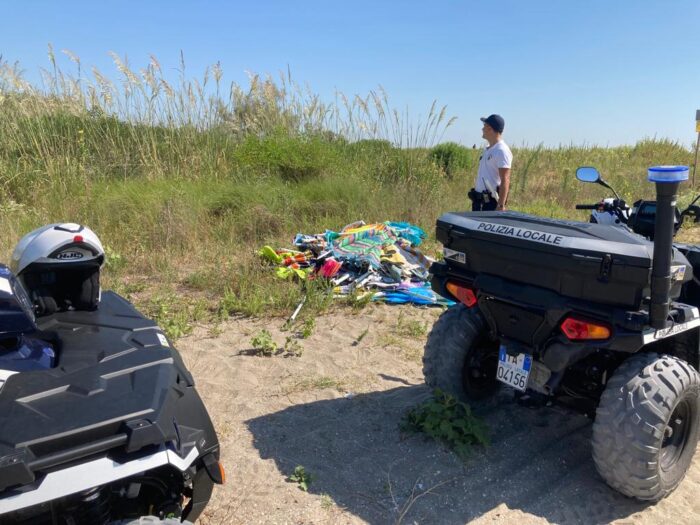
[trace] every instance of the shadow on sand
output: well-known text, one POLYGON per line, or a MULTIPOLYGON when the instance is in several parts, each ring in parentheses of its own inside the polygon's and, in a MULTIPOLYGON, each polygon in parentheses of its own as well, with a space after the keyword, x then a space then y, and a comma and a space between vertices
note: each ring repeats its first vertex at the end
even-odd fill
POLYGON ((590 451, 591 423, 585 417, 561 408, 530 409, 517 405, 506 393, 478 410, 491 428, 492 443, 489 448, 476 450, 465 463, 436 443, 418 435, 402 435, 398 426, 406 411, 429 396, 426 386, 408 386, 354 397, 320 401, 294 406, 273 414, 247 421, 255 445, 264 459, 274 459, 280 472, 288 476, 300 464, 315 476, 309 489, 312 493, 329 495, 341 507, 370 523, 462 524, 479 517, 502 504, 556 523, 607 523, 642 510, 646 505, 622 496, 607 487, 595 471, 590 451))

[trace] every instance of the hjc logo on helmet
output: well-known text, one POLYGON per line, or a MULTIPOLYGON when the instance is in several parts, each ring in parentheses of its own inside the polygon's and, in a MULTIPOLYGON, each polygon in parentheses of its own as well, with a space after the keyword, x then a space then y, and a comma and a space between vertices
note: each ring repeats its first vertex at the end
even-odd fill
POLYGON ((76 251, 64 251, 64 252, 57 253, 56 258, 60 260, 75 260, 80 259, 84 257, 83 253, 76 251))

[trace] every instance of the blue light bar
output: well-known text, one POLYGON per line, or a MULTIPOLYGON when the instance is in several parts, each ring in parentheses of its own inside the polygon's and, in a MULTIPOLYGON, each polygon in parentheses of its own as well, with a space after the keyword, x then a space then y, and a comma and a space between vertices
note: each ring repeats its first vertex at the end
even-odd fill
POLYGON ((689 168, 688 166, 656 166, 648 168, 648 179, 650 182, 661 183, 676 183, 688 180, 689 168))

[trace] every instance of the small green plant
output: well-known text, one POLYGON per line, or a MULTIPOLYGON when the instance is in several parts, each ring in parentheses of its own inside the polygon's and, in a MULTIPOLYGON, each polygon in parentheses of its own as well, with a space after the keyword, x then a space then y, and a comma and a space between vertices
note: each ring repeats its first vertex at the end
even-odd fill
POLYGON ((356 339, 353 343, 353 346, 355 346, 359 345, 364 338, 365 338, 369 331, 369 325, 356 339))
POLYGON ((312 475, 306 471, 304 467, 300 465, 295 467, 293 474, 289 476, 288 481, 297 483, 300 489, 306 492, 313 479, 312 475))
POLYGON ((303 351, 303 347, 299 342, 299 341, 292 336, 287 336, 285 341, 284 348, 285 354, 298 357, 301 357, 303 351))
POLYGON ((273 340, 269 330, 263 329, 251 339, 251 344, 257 355, 269 357, 273 355, 277 350, 277 346, 273 340))
POLYGON ((372 302, 372 298, 374 294, 370 292, 353 290, 350 294, 347 295, 345 299, 346 303, 354 310, 363 310, 366 306, 372 302))
POLYGON ((416 432, 423 432, 434 439, 444 443, 456 452, 459 457, 466 458, 472 445, 485 445, 489 444, 488 430, 485 424, 479 419, 473 415, 469 406, 437 388, 432 398, 412 409, 406 415, 402 423, 402 430, 416 432))
POLYGON ((216 324, 211 325, 208 330, 209 332, 209 336, 213 338, 215 338, 219 336, 223 333, 223 330, 220 324, 216 323, 216 324))
POLYGON ((116 252, 110 246, 106 245, 104 246, 105 256, 105 266, 111 270, 117 271, 125 265, 126 261, 123 256, 116 252))
POLYGON ((229 289, 225 289, 221 298, 219 302, 218 309, 218 316, 219 320, 224 320, 230 316, 234 312, 239 308, 239 301, 235 294, 229 289))
POLYGON ((312 335, 315 328, 315 318, 307 318, 303 323, 300 331, 300 335, 302 339, 307 339, 312 335))
POLYGON ((333 507, 335 503, 332 498, 331 496, 326 493, 322 493, 324 494, 321 494, 321 501, 320 499, 321 506, 324 510, 328 510, 332 508, 333 507))
POLYGON ((405 343, 404 339, 392 333, 382 333, 378 338, 378 344, 384 348, 391 347, 401 348, 405 343))
POLYGON ((306 295, 305 308, 307 315, 317 315, 328 310, 334 301, 333 287, 328 279, 322 278, 317 278, 312 280, 307 279, 304 283, 303 288, 306 295))
POLYGON ((193 328, 191 324, 187 304, 178 302, 176 298, 172 296, 167 296, 163 297, 157 297, 151 300, 148 310, 153 318, 171 340, 175 340, 191 333, 193 328))
POLYGON ((425 335, 427 331, 427 323, 416 320, 405 319, 402 312, 401 312, 398 317, 396 329, 399 334, 416 338, 425 335))

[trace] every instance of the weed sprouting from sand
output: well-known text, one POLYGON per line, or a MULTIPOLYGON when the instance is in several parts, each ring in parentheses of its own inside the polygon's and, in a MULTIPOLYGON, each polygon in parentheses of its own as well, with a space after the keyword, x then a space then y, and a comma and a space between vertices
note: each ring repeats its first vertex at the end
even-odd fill
POLYGON ((332 509, 335 505, 335 503, 333 499, 329 494, 325 493, 323 493, 320 497, 320 502, 321 508, 325 509, 323 510, 328 510, 332 509))
POLYGON ((400 310, 396 325, 396 330, 398 334, 414 338, 418 338, 423 336, 427 333, 428 323, 413 319, 406 319, 404 312, 400 310))
POLYGON ((170 295, 158 296, 151 299, 147 309, 147 312, 162 329, 171 340, 176 340, 190 333, 193 328, 190 319, 192 318, 191 311, 191 305, 186 302, 176 300, 170 295))
POLYGON ((473 445, 485 445, 489 444, 488 430, 485 424, 479 419, 473 415, 469 406, 437 388, 432 397, 407 413, 402 424, 402 429, 407 431, 422 432, 431 437, 444 443, 462 458, 467 457, 473 445))
POLYGON ((291 356, 299 357, 303 354, 304 348, 297 339, 292 336, 287 336, 285 340, 284 349, 285 354, 291 356))
POLYGON ((344 299, 345 303, 353 309, 353 310, 358 311, 363 309, 372 302, 372 298, 374 294, 370 292, 353 289, 353 291, 347 295, 344 299))
POLYGON ((353 347, 359 345, 369 332, 369 325, 364 331, 360 333, 353 343, 353 347))
POLYGON ((277 350, 277 346, 272 337, 271 333, 267 330, 263 329, 251 339, 251 345, 256 354, 260 356, 271 357, 277 350))
POLYGON ((304 491, 307 492, 310 485, 314 478, 312 474, 306 471, 305 467, 301 465, 295 467, 293 474, 290 475, 287 480, 291 482, 297 483, 299 488, 304 491))
POLYGON ((303 339, 308 339, 313 333, 316 325, 315 318, 311 317, 304 320, 301 327, 300 332, 300 337, 303 339))

